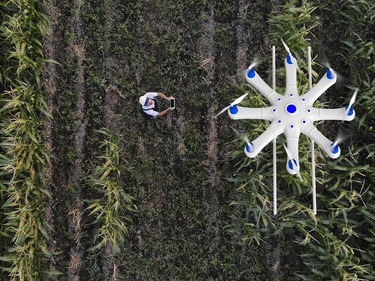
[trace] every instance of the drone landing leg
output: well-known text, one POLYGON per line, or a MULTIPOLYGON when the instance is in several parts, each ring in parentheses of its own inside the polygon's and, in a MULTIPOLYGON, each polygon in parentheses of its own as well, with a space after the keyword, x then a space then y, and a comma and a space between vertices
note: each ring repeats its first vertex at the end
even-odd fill
POLYGON ((316 191, 316 183, 315 166, 315 156, 314 145, 315 143, 312 139, 311 144, 311 152, 312 170, 312 181, 313 199, 313 212, 315 216, 317 214, 316 191))
MULTIPOLYGON (((276 149, 277 151, 276 136, 273 141, 273 212, 275 216, 277 213, 277 156, 276 149)), ((275 46, 272 47, 273 67, 273 90, 276 91, 276 51, 275 46)))
MULTIPOLYGON (((316 197, 316 182, 315 163, 315 144, 314 140, 311 140, 311 154, 312 174, 312 181, 313 201, 313 212, 315 216, 317 214, 316 197)), ((311 48, 309 45, 308 50, 308 70, 309 86, 309 90, 313 89, 312 88, 312 67, 311 52, 311 48)))

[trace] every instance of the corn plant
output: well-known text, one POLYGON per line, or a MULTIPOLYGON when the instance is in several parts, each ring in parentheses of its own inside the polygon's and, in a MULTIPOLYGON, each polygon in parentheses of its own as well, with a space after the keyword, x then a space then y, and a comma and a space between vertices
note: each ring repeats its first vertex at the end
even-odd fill
POLYGON ((128 232, 128 228, 125 222, 130 219, 127 213, 135 211, 136 207, 133 203, 134 197, 125 192, 121 178, 124 172, 131 169, 120 164, 120 159, 121 149, 119 145, 119 137, 105 129, 97 130, 106 138, 100 147, 103 149, 103 154, 98 156, 98 160, 102 161, 102 165, 96 167, 88 179, 88 184, 99 192, 100 198, 89 201, 90 205, 86 209, 90 211, 89 215, 95 218, 91 224, 98 225, 94 240, 97 244, 90 249, 95 250, 107 245, 108 242, 111 246, 114 255, 119 254, 121 245, 125 242, 125 236, 128 232))
POLYGON ((50 157, 50 153, 45 146, 41 131, 42 119, 51 117, 42 94, 40 78, 44 61, 41 39, 48 29, 47 20, 44 14, 39 11, 38 1, 25 1, 10 1, 1 4, 3 24, 0 29, 0 35, 4 48, 3 57, 5 67, 1 69, 1 82, 4 88, 0 101, 0 115, 1 157, 0 166, 2 183, 1 188, 1 231, 3 245, 8 245, 2 249, 0 258, 3 271, 2 280, 42 280, 59 273, 46 271, 44 263, 45 259, 54 255, 46 249, 50 228, 45 217, 43 205, 45 201, 52 199, 45 185, 45 179, 50 157))
POLYGON ((375 107, 373 74, 374 70, 374 47, 368 27, 374 24, 375 14, 374 6, 365 1, 352 1, 348 0, 342 2, 342 6, 339 14, 343 17, 339 22, 345 27, 344 31, 348 36, 343 41, 343 50, 347 52, 347 64, 351 66, 352 70, 353 81, 360 90, 360 94, 356 106, 356 111, 359 116, 353 129, 357 131, 354 141, 355 145, 351 146, 347 157, 329 163, 327 170, 329 171, 322 184, 326 187, 326 191, 318 199, 328 207, 328 212, 320 218, 319 227, 315 229, 320 245, 313 243, 308 244, 313 252, 305 256, 305 262, 314 269, 313 274, 307 274, 301 275, 303 280, 316 280, 317 276, 334 280, 375 280, 375 269, 373 265, 374 255, 373 256, 375 238, 373 229, 375 224, 374 194, 371 190, 374 184, 373 130, 372 125, 374 121, 372 114, 375 107))
POLYGON ((374 217, 371 203, 373 196, 369 191, 368 183, 363 179, 363 173, 373 170, 367 166, 358 165, 353 161, 346 160, 340 166, 335 163, 331 163, 332 166, 327 168, 330 172, 332 178, 327 177, 326 182, 334 182, 318 197, 321 203, 327 210, 317 217, 317 223, 312 224, 311 220, 303 220, 305 224, 303 228, 305 233, 305 238, 301 237, 300 243, 307 246, 306 253, 302 255, 307 266, 312 269, 311 274, 303 274, 299 276, 304 280, 312 280, 318 277, 333 280, 374 280, 374 269, 372 263, 362 257, 372 255, 373 248, 374 234, 370 231, 374 224, 374 217), (334 171, 339 168, 340 173, 334 171), (362 246, 367 244, 367 248, 362 246))
MULTIPOLYGON (((304 50, 307 54, 307 47, 311 45, 309 42, 313 36, 312 31, 315 28, 319 25, 318 17, 313 14, 317 7, 305 0, 303 0, 300 6, 296 6, 299 1, 291 1, 280 7, 280 10, 273 11, 268 20, 270 26, 268 34, 271 43, 279 47, 282 39, 283 39, 291 49, 294 55, 297 59, 299 68, 307 74, 307 64, 305 58, 301 57, 299 52, 304 50)), ((298 84, 300 88, 300 92, 303 93, 308 90, 308 83, 306 75, 298 75, 298 84)), ((313 71, 313 76, 317 78, 317 73, 313 71)), ((278 71, 284 74, 284 68, 278 71)))
POLYGON ((35 95, 35 89, 31 86, 22 85, 7 93, 10 99, 3 99, 3 106, 0 111, 8 116, 1 124, 3 135, 3 139, 0 145, 5 153, 1 166, 2 171, 4 175, 3 180, 4 184, 3 188, 4 202, 2 208, 4 214, 3 231, 8 236, 13 235, 11 245, 0 259, 11 264, 4 268, 12 277, 16 277, 20 280, 38 280, 43 276, 42 271, 43 265, 42 261, 44 256, 51 256, 47 249, 47 242, 49 238, 47 234, 48 225, 44 217, 43 208, 44 199, 51 197, 46 189, 44 180, 46 173, 46 168, 49 163, 49 152, 43 144, 41 133, 39 129, 41 122, 40 117, 36 116, 37 112, 46 112, 44 101, 36 104, 40 105, 35 108, 33 103, 28 102, 28 95, 33 95, 35 100, 40 100, 41 96, 35 95))

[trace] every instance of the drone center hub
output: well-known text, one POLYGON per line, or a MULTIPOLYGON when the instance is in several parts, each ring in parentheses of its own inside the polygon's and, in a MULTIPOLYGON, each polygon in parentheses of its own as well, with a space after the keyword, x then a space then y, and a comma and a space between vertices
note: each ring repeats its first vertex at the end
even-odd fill
POLYGON ((291 115, 295 115, 297 113, 298 109, 296 105, 292 103, 290 103, 286 105, 285 109, 287 113, 291 115))

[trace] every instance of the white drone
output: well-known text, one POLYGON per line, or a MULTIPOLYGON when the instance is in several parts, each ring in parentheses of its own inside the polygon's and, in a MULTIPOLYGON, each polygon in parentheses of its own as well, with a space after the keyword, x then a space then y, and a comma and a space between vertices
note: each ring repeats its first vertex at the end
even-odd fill
MULTIPOLYGON (((284 42, 283 43, 288 53, 285 60, 286 76, 286 87, 284 95, 277 93, 275 83, 275 47, 273 47, 273 68, 274 84, 273 89, 264 82, 254 69, 254 65, 251 65, 246 72, 246 80, 266 97, 272 106, 264 108, 251 108, 236 106, 245 98, 247 94, 240 97, 220 112, 217 116, 227 110, 231 119, 260 119, 272 121, 270 125, 258 138, 251 142, 246 139, 245 150, 245 154, 249 157, 256 157, 259 152, 270 142, 274 139, 274 214, 277 214, 276 189, 276 139, 279 134, 284 133, 287 141, 287 146, 284 145, 288 158, 286 166, 287 170, 290 174, 295 174, 302 180, 299 172, 300 170, 298 151, 299 136, 301 132, 307 136, 312 140, 312 158, 314 161, 314 141, 332 158, 336 158, 340 156, 341 151, 338 145, 339 140, 333 142, 328 139, 314 126, 313 122, 321 120, 335 120, 350 121, 354 119, 355 115, 353 104, 355 100, 357 92, 356 90, 349 103, 345 108, 333 109, 322 109, 313 107, 314 102, 331 86, 336 82, 337 77, 334 71, 330 68, 327 69, 326 73, 314 87, 311 87, 311 48, 308 49, 308 53, 310 90, 304 94, 300 96, 297 89, 297 62, 284 42)), ((313 160, 313 200, 314 214, 316 214, 315 165, 313 160)))

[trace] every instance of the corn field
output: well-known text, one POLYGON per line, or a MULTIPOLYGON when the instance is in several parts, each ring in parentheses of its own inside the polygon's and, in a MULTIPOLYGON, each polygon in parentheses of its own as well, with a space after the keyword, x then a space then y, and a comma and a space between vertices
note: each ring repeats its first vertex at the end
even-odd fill
MULTIPOLYGON (((7 0, 0 3, 1 28, 0 79, 0 221, 0 279, 13 281, 78 280, 315 280, 375 280, 375 157, 374 131, 375 89, 375 3, 357 0, 301 0, 252 1, 242 0, 125 0, 7 0), (286 172, 285 166, 284 137, 277 138, 277 157, 278 215, 273 215, 272 190, 273 184, 272 149, 270 144, 255 158, 247 158, 243 151, 243 134, 254 140, 268 127, 269 121, 247 120, 232 120, 224 114, 214 119, 218 112, 242 94, 249 93, 242 105, 250 107, 268 107, 267 101, 244 80, 244 71, 256 60, 257 70, 269 85, 272 80, 272 46, 276 47, 276 88, 282 94, 285 83, 283 39, 298 60, 298 89, 301 94, 309 90, 307 48, 313 48, 312 75, 314 85, 321 78, 327 67, 332 67, 339 76, 337 83, 325 92, 313 106, 321 108, 338 108, 346 105, 355 89, 359 89, 355 104, 356 117, 352 122, 325 121, 314 125, 331 140, 344 135, 339 159, 330 159, 320 148, 315 147, 317 197, 317 215, 312 210, 312 174, 310 140, 301 134, 299 149, 302 181, 286 172), (159 118, 148 120, 143 118, 137 98, 149 91, 159 91, 176 98, 176 109, 159 118)), ((161 99, 158 106, 165 109, 169 104, 161 99)))

